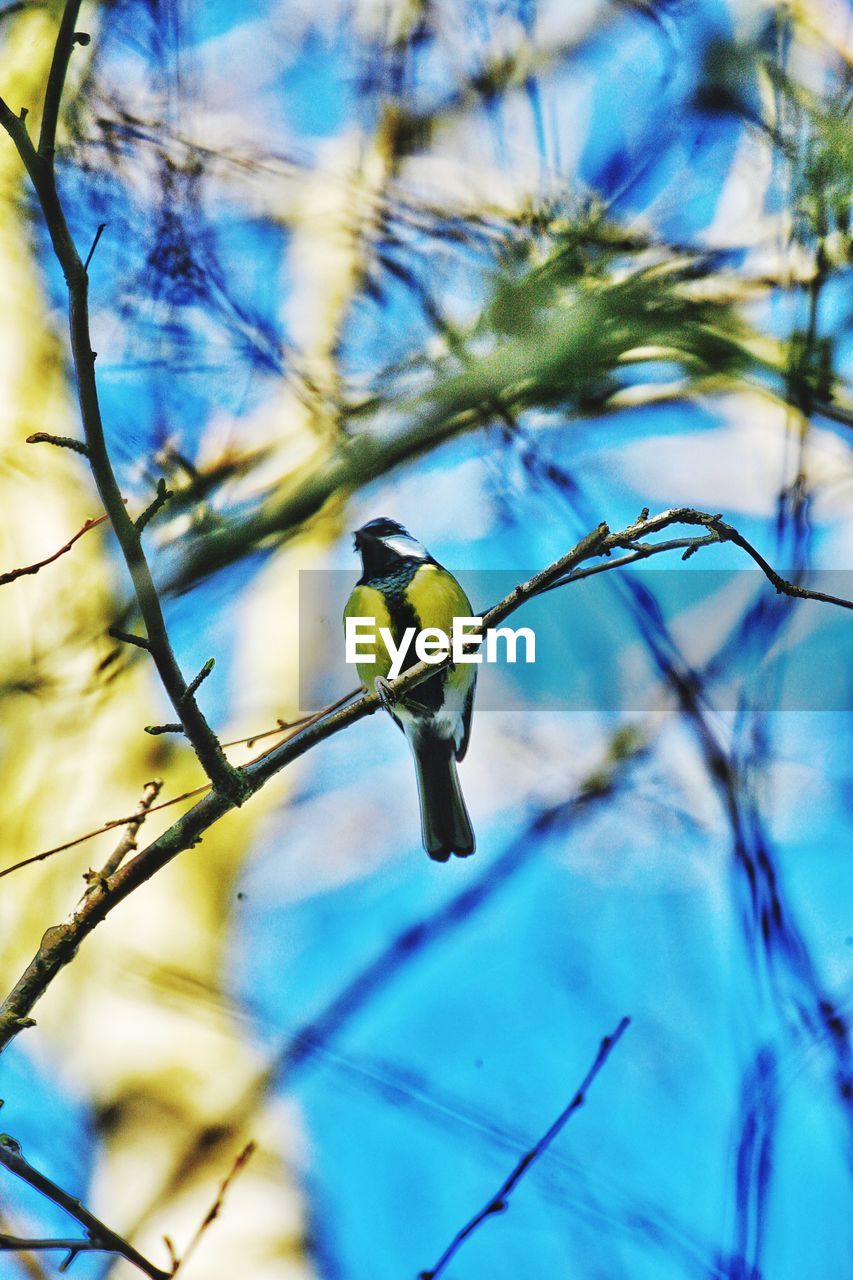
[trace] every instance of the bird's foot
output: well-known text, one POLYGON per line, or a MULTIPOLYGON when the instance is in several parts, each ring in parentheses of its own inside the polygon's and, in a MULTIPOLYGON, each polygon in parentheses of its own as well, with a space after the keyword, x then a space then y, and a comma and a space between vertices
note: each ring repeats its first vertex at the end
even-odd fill
MULTIPOLYGON (((395 707, 401 699, 394 689, 391 683, 384 677, 378 676, 374 680, 374 688, 383 709, 396 718, 395 707)), ((427 705, 416 700, 409 695, 405 695, 404 707, 409 713, 429 715, 431 710, 427 705)))
POLYGON ((396 696, 390 682, 382 676, 377 676, 374 681, 374 689, 376 694, 383 709, 392 714, 394 705, 396 701, 396 696))

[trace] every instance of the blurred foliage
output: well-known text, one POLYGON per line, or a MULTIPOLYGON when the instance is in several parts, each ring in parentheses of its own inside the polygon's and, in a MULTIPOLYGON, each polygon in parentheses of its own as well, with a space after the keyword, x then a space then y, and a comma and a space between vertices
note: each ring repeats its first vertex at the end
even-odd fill
MULTIPOLYGON (((529 409, 555 409, 588 421, 633 403, 762 388, 807 414, 815 408, 849 422, 850 398, 836 366, 836 337, 817 331, 817 303, 826 281, 850 268, 850 201, 853 188, 850 67, 839 58, 834 87, 821 94, 797 78, 780 52, 781 32, 797 33, 791 14, 783 8, 768 21, 764 37, 741 45, 710 42, 695 102, 704 113, 730 113, 770 138, 786 178, 775 200, 787 202, 790 238, 809 255, 797 264, 757 273, 741 255, 670 243, 614 216, 608 205, 593 197, 573 209, 547 202, 500 214, 432 209, 424 243, 395 233, 393 203, 380 228, 368 218, 358 247, 360 288, 382 295, 382 275, 403 282, 426 316, 432 332, 421 352, 393 365, 378 364, 350 386, 339 373, 334 413, 340 431, 324 431, 305 463, 282 470, 237 510, 223 494, 223 522, 210 539, 185 534, 173 585, 184 589, 212 571, 289 538, 328 506, 333 514, 343 497, 460 432, 509 421, 529 409), (485 300, 473 322, 460 326, 447 318, 417 263, 429 241, 462 244, 479 259, 485 300), (810 297, 809 321, 783 338, 757 323, 757 301, 799 289, 810 297)), ((395 127, 383 135, 389 155, 389 179, 411 147, 395 127)), ((489 78, 487 98, 498 97, 520 81, 507 71, 489 78)), ((340 314, 339 335, 358 322, 361 304, 355 295, 340 314)), ((485 93, 480 72, 472 80, 472 92, 485 93)), ((388 199, 400 198, 390 185, 388 199)))
MULTIPOLYGON (((758 396, 785 407, 773 430, 792 425, 801 448, 815 414, 853 425, 839 354, 841 334, 819 322, 826 291, 850 280, 851 66, 816 5, 774 6, 762 30, 740 43, 709 38, 690 106, 703 119, 732 119, 772 155, 755 243, 672 236, 621 197, 642 177, 658 139, 642 139, 615 191, 496 161, 483 140, 507 134, 522 102, 542 131, 536 91, 627 20, 664 32, 670 61, 691 55, 671 41, 671 5, 621 4, 569 13, 540 30, 525 6, 404 2, 283 8, 220 62, 196 49, 188 7, 119 0, 89 10, 95 40, 73 58, 60 160, 64 193, 80 243, 109 223, 92 266, 94 317, 110 444, 130 501, 142 510, 162 475, 177 494, 148 532, 163 582, 178 592, 236 564, 223 604, 200 593, 192 634, 204 641, 219 608, 233 616, 233 687, 206 683, 235 735, 287 716, 297 648, 296 570, 324 560, 361 491, 469 431, 503 464, 505 445, 524 435, 531 490, 544 475, 561 501, 573 496, 565 422, 588 426, 641 405, 737 400, 751 412, 758 396), (360 71, 342 86, 340 120, 323 121, 309 151, 275 94, 303 55, 318 84, 337 39, 360 71), (771 315, 778 301, 795 303, 783 327, 771 315)), ((26 1040, 48 1073, 84 1096, 94 1127, 93 1207, 154 1251, 166 1229, 180 1248, 247 1135, 265 1143, 187 1275, 305 1275, 303 1200, 281 1155, 296 1149, 295 1126, 269 1095, 275 1073, 257 1050, 252 1013, 233 1003, 227 938, 239 924, 238 881, 250 851, 275 813, 293 838, 295 809, 265 792, 121 908, 50 991, 26 1040)), ((115 649, 106 628, 129 607, 107 540, 94 532, 47 573, 2 589, 0 751, 7 787, 0 866, 132 809, 148 776, 167 773, 169 795, 198 783, 197 765, 183 746, 147 739, 141 728, 164 714, 146 662, 115 649)), ((22 443, 34 429, 72 433, 62 291, 10 146, 0 148, 0 441, 3 569, 48 554, 97 510, 80 460, 22 443)), ((800 1032, 813 1017, 823 1036, 833 1016, 800 937, 784 914, 752 784, 763 765, 760 725, 737 768, 727 763, 653 610, 634 594, 628 611, 703 746, 698 765, 683 747, 651 783, 672 826, 679 769, 712 779, 731 822, 750 937, 761 935, 800 1032)), ((73 905, 89 860, 104 860, 112 840, 4 881, 0 975, 10 986, 50 925, 73 905)), ((35 120, 60 5, 0 10, 4 43, 0 91, 35 120)), ((645 731, 622 729, 578 784, 607 806, 623 767, 653 758, 645 731)), ((324 848, 303 876, 343 876, 360 795, 346 795, 323 816, 324 848)), ((381 987, 411 940, 403 930, 386 958, 352 979, 320 1030, 381 987)), ((800 466, 779 503, 779 529, 796 528, 796 562, 806 558, 809 492, 800 466)), ((736 641, 750 655, 775 642, 784 622, 769 608, 748 613, 736 641)), ((565 790, 569 752, 530 731, 536 771, 552 760, 565 790)), ((526 833, 510 848, 512 873, 528 864, 526 833)), ((464 922, 470 902, 463 895, 443 919, 464 922)), ((142 828, 153 836, 168 820, 168 809, 142 828)))
MULTIPOLYGON (((236 907, 236 878, 272 796, 211 833, 197 856, 183 859, 128 903, 121 922, 103 927, 39 1005, 27 1052, 54 1085, 86 1100, 90 1156, 69 1152, 45 1131, 27 1153, 73 1193, 90 1195, 97 1212, 165 1264, 164 1233, 181 1249, 199 1226, 246 1135, 245 1126, 223 1123, 232 1101, 264 1071, 244 1021, 231 1006, 223 979, 229 922, 236 907)), ((122 607, 123 590, 107 539, 100 528, 80 541, 64 561, 4 587, 0 599, 0 758, 5 782, 0 868, 134 809, 146 779, 165 773, 170 795, 199 784, 199 768, 188 748, 145 735, 143 725, 162 715, 162 698, 147 667, 136 661, 119 661, 106 629, 122 607)), ((98 511, 97 496, 77 454, 24 441, 35 428, 66 436, 76 431, 62 333, 55 333, 40 260, 31 253, 31 220, 19 158, 4 138, 0 150, 0 558, 5 569, 49 554, 98 511)), ((278 1153, 294 1140, 288 1121, 270 1112, 264 1120, 260 1151, 231 1191, 231 1216, 212 1242, 205 1237, 185 1274, 231 1276, 244 1265, 255 1275, 303 1276, 301 1200, 278 1153)), ((86 868, 100 866, 122 833, 116 829, 88 845, 5 878, 0 899, 0 983, 8 990, 35 953, 45 929, 63 919, 82 895, 86 868)), ((9 17, 0 73, 2 92, 14 102, 37 102, 47 73, 59 4, 9 17)), ((192 518, 200 520, 204 493, 236 468, 221 459, 197 489, 192 518)), ((12 1214, 17 1234, 43 1235, 29 1205, 12 1214)), ((160 832, 179 809, 150 816, 139 843, 160 832)), ((246 603, 247 619, 269 610, 260 584, 246 603)), ((14 1127, 20 1108, 6 1079, 7 1124, 14 1127)), ((276 684, 266 657, 258 653, 255 670, 276 684)), ((39 1257, 23 1260, 26 1274, 41 1274, 39 1257)), ((15 1204, 5 1173, 0 1199, 15 1204)), ((17 1264, 4 1252, 3 1272, 17 1264)), ((123 1265, 114 1274, 139 1274, 123 1265)))

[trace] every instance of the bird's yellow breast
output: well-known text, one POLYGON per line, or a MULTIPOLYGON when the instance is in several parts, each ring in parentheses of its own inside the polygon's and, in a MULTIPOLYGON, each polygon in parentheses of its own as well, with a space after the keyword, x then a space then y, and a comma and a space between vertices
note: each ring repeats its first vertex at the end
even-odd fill
MULTIPOLYGON (((356 585, 344 610, 344 618, 370 619, 361 632, 364 639, 363 651, 376 653, 376 662, 360 662, 356 664, 359 676, 364 686, 371 689, 377 676, 387 678, 391 667, 391 660, 379 628, 387 628, 398 645, 406 627, 414 625, 418 631, 434 627, 452 636, 455 618, 471 616, 471 605, 459 583, 445 570, 433 564, 425 564, 418 567, 402 594, 406 609, 393 611, 379 589, 365 585, 356 585)), ((444 678, 467 687, 475 672, 475 667, 466 666, 450 670, 444 678)), ((413 640, 409 650, 409 663, 416 661, 413 640)))
MULTIPOLYGON (((436 627, 452 637, 455 619, 473 616, 472 606, 461 586, 449 572, 433 564, 427 564, 419 567, 406 589, 405 594, 417 617, 421 628, 436 627)), ((446 669, 443 676, 445 686, 467 690, 475 678, 477 667, 470 664, 460 664, 446 669)))
POLYGON ((404 592, 417 618, 421 628, 434 627, 451 634, 455 617, 471 617, 471 606, 465 593, 454 577, 444 569, 432 564, 426 564, 419 567, 404 592))

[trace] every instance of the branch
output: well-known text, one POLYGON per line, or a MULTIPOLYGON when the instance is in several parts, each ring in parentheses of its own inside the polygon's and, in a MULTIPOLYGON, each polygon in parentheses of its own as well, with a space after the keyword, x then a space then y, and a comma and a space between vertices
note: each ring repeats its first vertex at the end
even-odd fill
MULTIPOLYGON (((31 1010, 63 967, 72 959, 81 943, 115 906, 182 852, 200 842, 205 832, 238 803, 221 791, 213 790, 148 846, 91 891, 67 922, 48 930, 36 954, 0 1009, 0 1053, 24 1026, 32 1025, 31 1010)), ((613 534, 603 522, 565 555, 514 589, 483 616, 480 639, 528 600, 549 590, 558 582, 568 585, 583 562, 611 555, 612 550, 627 549, 632 560, 648 553, 639 540, 673 525, 699 526, 714 534, 713 542, 731 541, 749 553, 779 592, 795 597, 819 600, 853 610, 853 601, 803 589, 783 579, 746 540, 719 516, 689 508, 675 508, 650 517, 647 511, 623 530, 613 534)), ((248 795, 258 791, 276 774, 323 741, 378 710, 381 702, 373 691, 313 719, 249 763, 243 771, 248 795)), ((398 698, 441 670, 450 659, 438 664, 418 663, 388 685, 388 696, 398 698)), ((711 545, 706 533, 691 541, 679 538, 672 544, 685 551, 711 545)), ((624 564, 624 557, 600 565, 601 571, 624 564)), ((32 862, 47 857, 50 851, 33 857, 32 862)))
MULTIPOLYGON (((853 611, 853 600, 801 587, 783 578, 739 531, 724 521, 720 515, 711 515, 688 508, 676 508, 654 517, 638 520, 635 525, 619 535, 613 535, 613 546, 627 547, 633 545, 634 529, 643 526, 639 536, 656 532, 674 523, 706 527, 721 542, 729 542, 741 548, 758 566, 775 588, 778 594, 784 594, 793 598, 806 599, 830 604, 853 611)), ((697 540, 697 547, 705 541, 697 540)))
POLYGON ((16 115, 0 97, 0 122, 16 145, 36 193, 57 260, 62 268, 69 296, 69 332, 81 418, 89 464, 104 507, 117 538, 128 569, 145 626, 150 654, 186 735, 213 786, 237 806, 250 794, 244 777, 228 761, 217 738, 189 690, 171 647, 157 589, 141 543, 141 532, 126 511, 107 450, 94 371, 96 355, 91 346, 88 295, 88 273, 70 233, 55 182, 53 158, 57 117, 70 54, 76 39, 75 27, 81 0, 66 0, 47 86, 38 150, 34 147, 26 127, 26 112, 16 115))
MULTIPOLYGON (((86 1241, 24 1241, 19 1245, 4 1245, 5 1248, 49 1248, 66 1247, 69 1251, 66 1267, 77 1253, 87 1251, 107 1252, 121 1256, 153 1280, 170 1280, 170 1273, 157 1267, 134 1249, 132 1245, 93 1215, 84 1205, 32 1166, 22 1155, 19 1144, 7 1134, 0 1134, 0 1163, 66 1212, 85 1228, 87 1235, 86 1241)), ((11 1237, 0 1237, 8 1241, 11 1237)))
POLYGON ((48 443, 58 447, 67 448, 88 458, 88 449, 84 443, 71 437, 58 436, 47 432, 36 432, 26 437, 26 443, 48 443))
POLYGON ((142 649, 150 654, 151 648, 149 641, 145 638, 124 631, 118 627, 114 626, 109 628, 108 633, 110 637, 119 641, 142 649))
POLYGON ((75 44, 75 28, 82 0, 66 0, 54 51, 46 88, 37 153, 52 169, 55 151, 55 143, 60 105, 71 55, 75 44))
POLYGON ((84 271, 88 272, 89 267, 102 235, 106 227, 107 223, 99 223, 84 263, 84 271))
POLYGON ((105 522, 109 518, 105 515, 94 519, 87 520, 74 536, 58 550, 47 558, 33 564, 13 570, 0 576, 0 586, 5 585, 23 576, 36 574, 43 568, 52 563, 71 550, 75 543, 89 530, 105 522))
POLYGON ((174 495, 173 491, 168 489, 165 479, 161 477, 158 482, 155 497, 149 505, 137 518, 135 524, 137 532, 141 534, 146 526, 155 515, 174 495))
POLYGON ((604 1066, 611 1052, 629 1025, 630 1020, 627 1016, 622 1019, 613 1033, 602 1040, 595 1059, 570 1102, 538 1142, 527 1151, 498 1190, 474 1216, 458 1232, 432 1269, 420 1273, 418 1280, 434 1280, 442 1273, 464 1243, 489 1217, 503 1213, 508 1209, 511 1193, 533 1165, 545 1152, 560 1133, 574 1112, 584 1104, 586 1093, 604 1066))
MULTIPOLYGON (((318 711, 292 721, 279 719, 275 728, 258 732, 249 737, 224 743, 225 748, 245 744, 251 749, 257 741, 272 736, 279 736, 287 730, 305 726, 320 720, 358 696, 362 690, 358 687, 318 711)), ((109 820, 97 828, 56 846, 29 857, 0 870, 0 879, 22 868, 66 851, 118 827, 133 823, 135 814, 109 820)), ((209 784, 203 784, 160 803, 151 806, 148 812, 156 812, 206 793, 211 789, 209 784)), ((110 634, 116 638, 145 647, 144 641, 112 628, 110 634)), ((146 726, 145 732, 173 731, 177 726, 146 726)))
POLYGON ((79 1253, 94 1251, 96 1248, 88 1238, 26 1238, 0 1233, 0 1251, 9 1252, 30 1252, 54 1250, 60 1250, 68 1253, 68 1258, 61 1269, 67 1269, 67 1265, 79 1253))
POLYGON ((421 1271, 418 1280, 433 1280, 441 1274, 468 1238, 488 1219, 499 1213, 505 1213, 510 1205, 510 1196, 526 1173, 544 1153, 580 1107, 584 1105, 585 1095, 630 1022, 630 1018, 623 1018, 616 1030, 599 1044, 596 1059, 583 1078, 572 1100, 534 1147, 524 1155, 511 1173, 478 1213, 457 1232, 431 1271, 421 1271))
POLYGON ((249 1141, 237 1156, 232 1167, 221 1184, 215 1200, 180 1259, 176 1260, 172 1273, 173 1277, 177 1275, 197 1246, 203 1235, 220 1214, 228 1190, 233 1181, 243 1170, 256 1149, 255 1141, 249 1141))
POLYGON ((89 883, 107 880, 119 867, 127 855, 137 849, 137 835, 161 790, 164 782, 160 779, 155 779, 145 784, 142 797, 126 828, 124 835, 99 872, 90 871, 85 877, 89 883))
MULTIPOLYGON (((604 752, 566 796, 537 811, 490 862, 482 862, 476 874, 457 891, 404 926, 338 988, 334 994, 300 1026, 290 1029, 264 1069, 249 1082, 220 1121, 223 1128, 234 1134, 255 1123, 271 1089, 293 1088, 296 1077, 310 1068, 346 1030, 365 1007, 431 949, 469 927, 473 918, 483 911, 521 875, 531 868, 531 854, 541 855, 544 847, 540 837, 559 834, 565 839, 606 800, 613 797, 625 783, 631 765, 648 752, 650 740, 627 724, 615 729, 604 752)), ((186 1150, 174 1177, 179 1180, 185 1171, 194 1168, 203 1154, 204 1135, 186 1150)))
MULTIPOLYGON (((75 847, 109 831, 132 823, 137 815, 131 814, 124 817, 109 820, 96 829, 56 846, 29 857, 0 870, 0 879, 22 868, 36 863, 75 847)), ((156 812, 181 802, 209 792, 211 788, 209 782, 158 804, 151 805, 148 812, 156 812)))
POLYGON ((185 698, 193 695, 204 681, 211 673, 215 665, 215 660, 212 656, 203 665, 199 672, 189 685, 186 693, 185 698))

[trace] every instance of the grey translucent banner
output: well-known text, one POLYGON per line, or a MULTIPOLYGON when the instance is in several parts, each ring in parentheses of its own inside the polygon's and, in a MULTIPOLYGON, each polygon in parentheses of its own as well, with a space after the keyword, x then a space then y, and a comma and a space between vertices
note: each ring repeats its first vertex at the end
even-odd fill
MULTIPOLYGON (((719 711, 733 711, 745 703, 762 710, 847 711, 853 707, 853 612, 829 604, 780 596, 759 570, 705 570, 689 565, 676 569, 615 570, 573 582, 524 604, 502 626, 531 628, 536 636, 534 663, 523 662, 524 644, 519 644, 517 662, 478 666, 477 708, 499 710, 532 708, 633 713, 661 706, 677 682, 702 694, 719 711)), ((298 701, 303 714, 318 708, 359 683, 357 670, 346 663, 342 614, 358 573, 340 570, 300 571, 298 701)), ((536 570, 453 570, 480 616, 536 570)), ((853 600, 853 570, 812 572, 798 577, 799 586, 853 600)))

